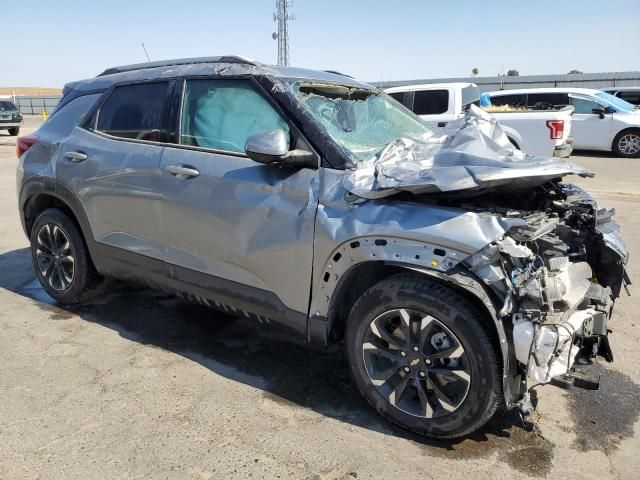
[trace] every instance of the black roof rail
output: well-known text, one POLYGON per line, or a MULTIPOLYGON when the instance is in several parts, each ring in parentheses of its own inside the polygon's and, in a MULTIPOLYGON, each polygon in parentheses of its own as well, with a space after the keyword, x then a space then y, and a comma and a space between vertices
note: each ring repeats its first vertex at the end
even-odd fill
POLYGON ((354 78, 355 77, 339 72, 340 71, 330 70, 325 70, 326 73, 329 73, 346 77, 350 78, 354 78))
POLYGON ((113 67, 107 69, 98 75, 98 77, 113 74, 153 68, 206 63, 231 63, 252 65, 256 66, 258 63, 240 56, 230 55, 224 56, 190 58, 167 60, 150 62, 113 67))

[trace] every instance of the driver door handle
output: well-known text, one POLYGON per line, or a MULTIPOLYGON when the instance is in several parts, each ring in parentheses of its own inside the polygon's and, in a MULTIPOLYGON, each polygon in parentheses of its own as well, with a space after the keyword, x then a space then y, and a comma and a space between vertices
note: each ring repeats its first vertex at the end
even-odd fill
POLYGON ((81 152, 70 151, 65 154, 65 157, 70 161, 76 163, 81 162, 87 159, 87 155, 81 152))
POLYGON ((191 177, 196 177, 200 175, 200 171, 195 168, 189 166, 177 165, 170 165, 165 169, 170 173, 176 176, 191 177))

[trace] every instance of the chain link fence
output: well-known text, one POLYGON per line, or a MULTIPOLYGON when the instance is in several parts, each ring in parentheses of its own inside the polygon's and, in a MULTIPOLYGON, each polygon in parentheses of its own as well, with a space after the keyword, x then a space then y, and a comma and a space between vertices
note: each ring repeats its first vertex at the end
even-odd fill
POLYGON ((22 114, 31 115, 41 115, 43 111, 47 113, 47 115, 51 114, 54 110, 62 97, 60 96, 14 96, 12 99, 22 114))

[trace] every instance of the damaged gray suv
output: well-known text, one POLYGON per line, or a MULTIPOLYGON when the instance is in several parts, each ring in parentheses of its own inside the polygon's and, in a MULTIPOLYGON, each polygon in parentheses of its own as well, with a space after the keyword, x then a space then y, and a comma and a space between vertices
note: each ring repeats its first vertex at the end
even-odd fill
POLYGON ((57 110, 36 133, 18 140, 18 183, 20 216, 30 243, 35 274, 48 294, 63 305, 81 302, 100 291, 106 277, 138 281, 200 303, 283 328, 310 343, 323 346, 342 340, 355 384, 374 409, 399 426, 431 437, 450 438, 466 435, 485 424, 501 406, 529 411, 528 383, 589 383, 572 367, 590 364, 597 355, 613 361, 607 335, 613 302, 629 280, 624 270, 628 255, 609 210, 599 208, 589 194, 560 180, 567 175, 591 175, 587 170, 563 160, 532 157, 512 148, 494 119, 473 106, 445 137, 434 133, 419 118, 378 89, 340 74, 270 66, 231 56, 168 61, 110 68, 95 78, 68 84, 57 110))

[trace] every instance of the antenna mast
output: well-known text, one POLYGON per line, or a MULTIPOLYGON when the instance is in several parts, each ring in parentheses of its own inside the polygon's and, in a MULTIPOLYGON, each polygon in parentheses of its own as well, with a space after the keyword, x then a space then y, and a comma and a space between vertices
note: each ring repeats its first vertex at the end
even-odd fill
POLYGON ((278 31, 272 34, 272 38, 278 41, 278 59, 277 64, 280 66, 289 66, 289 51, 288 20, 295 20, 295 16, 290 14, 292 4, 291 0, 276 0, 276 10, 273 15, 274 20, 278 25, 278 31))

